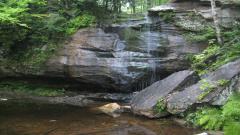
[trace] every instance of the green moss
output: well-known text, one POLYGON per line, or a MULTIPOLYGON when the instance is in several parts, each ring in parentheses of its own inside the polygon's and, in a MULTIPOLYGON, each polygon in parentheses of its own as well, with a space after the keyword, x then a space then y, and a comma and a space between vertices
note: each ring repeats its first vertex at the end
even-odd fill
POLYGON ((204 80, 204 79, 200 81, 201 83, 200 89, 204 92, 198 96, 198 100, 203 100, 207 95, 213 91, 214 91, 217 86, 211 83, 206 80, 204 80))
POLYGON ((222 79, 215 82, 210 82, 204 79, 203 79, 200 81, 201 83, 200 89, 204 92, 198 96, 198 100, 202 100, 210 93, 215 90, 218 86, 222 87, 226 87, 228 85, 230 81, 228 80, 222 79))
POLYGON ((229 80, 221 79, 222 80, 218 80, 217 83, 218 86, 224 87, 229 86, 227 85, 231 82, 229 80))
POLYGON ((157 103, 155 107, 155 111, 160 114, 164 112, 166 112, 166 104, 163 98, 160 98, 157 103))
POLYGON ((13 82, 1 82, 0 85, 0 91, 12 92, 26 94, 37 96, 59 96, 64 95, 65 90, 63 89, 52 88, 44 86, 30 84, 25 82, 15 81, 13 82))

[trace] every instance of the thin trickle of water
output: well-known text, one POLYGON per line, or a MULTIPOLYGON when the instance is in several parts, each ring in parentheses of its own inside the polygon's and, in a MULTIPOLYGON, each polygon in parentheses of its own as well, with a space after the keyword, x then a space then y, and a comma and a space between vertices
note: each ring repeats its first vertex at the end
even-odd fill
POLYGON ((162 46, 166 45, 167 41, 166 43, 165 33, 160 32, 159 29, 155 29, 155 25, 158 25, 159 19, 150 17, 145 13, 145 20, 138 21, 134 21, 130 20, 122 24, 111 31, 116 33, 120 36, 120 40, 116 41, 114 47, 114 51, 113 56, 118 59, 112 64, 112 68, 114 71, 119 73, 119 75, 123 74, 129 78, 135 85, 131 86, 135 90, 137 89, 138 91, 143 89, 162 78, 159 73, 158 66, 158 60, 165 54, 162 54, 163 51, 162 46))
MULTIPOLYGON (((145 28, 146 32, 145 33, 144 40, 145 38, 144 42, 145 41, 147 47, 147 51, 148 55, 151 55, 151 50, 156 48, 157 44, 156 46, 157 43, 153 43, 154 39, 153 40, 154 35, 151 31, 151 29, 150 25, 152 22, 151 18, 146 14, 145 15, 146 23, 145 28)), ((151 85, 153 83, 156 81, 156 64, 155 60, 150 59, 149 61, 148 59, 148 63, 151 71, 150 71, 151 73, 151 77, 149 81, 151 85)))
POLYGON ((155 61, 153 60, 149 60, 150 65, 152 72, 150 82, 150 84, 154 83, 156 80, 156 66, 157 66, 155 61))

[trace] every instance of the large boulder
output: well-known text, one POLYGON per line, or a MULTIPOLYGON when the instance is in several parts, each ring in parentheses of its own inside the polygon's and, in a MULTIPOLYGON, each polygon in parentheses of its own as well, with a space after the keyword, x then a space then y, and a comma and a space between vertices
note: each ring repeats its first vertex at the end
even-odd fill
POLYGON ((167 111, 173 114, 178 114, 186 111, 200 104, 222 105, 227 101, 227 100, 229 96, 234 90, 239 89, 239 84, 240 64, 240 59, 237 60, 229 63, 225 65, 224 65, 215 71, 208 74, 207 76, 197 83, 191 86, 184 89, 185 90, 175 92, 169 95, 168 94, 167 105, 167 111))
POLYGON ((155 107, 158 101, 162 98, 164 98, 169 94, 182 89, 195 83, 198 81, 198 77, 193 71, 185 70, 186 71, 181 71, 173 74, 166 78, 160 81, 156 82, 150 86, 141 91, 133 97, 131 104, 132 110, 135 114, 142 115, 152 118, 164 116, 168 115, 167 114, 166 112, 161 113, 161 114, 155 111, 155 107))

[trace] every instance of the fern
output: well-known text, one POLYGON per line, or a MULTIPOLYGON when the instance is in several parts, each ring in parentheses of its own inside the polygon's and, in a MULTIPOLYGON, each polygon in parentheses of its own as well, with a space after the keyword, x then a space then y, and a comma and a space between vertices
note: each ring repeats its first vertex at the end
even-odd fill
POLYGON ((221 110, 217 108, 213 108, 206 107, 199 109, 197 112, 189 114, 187 117, 187 121, 192 123, 196 126, 199 126, 207 130, 218 130, 222 129, 225 120, 222 116, 221 110))
POLYGON ((221 110, 214 108, 206 108, 199 112, 199 114, 198 118, 196 122, 197 122, 197 125, 201 126, 205 129, 212 130, 217 130, 221 129, 224 123, 224 119, 221 115, 221 110))
POLYGON ((234 94, 229 100, 223 107, 223 116, 228 118, 229 119, 240 120, 240 94, 234 94))
POLYGON ((227 135, 239 135, 240 133, 240 122, 230 122, 224 126, 224 134, 227 135))

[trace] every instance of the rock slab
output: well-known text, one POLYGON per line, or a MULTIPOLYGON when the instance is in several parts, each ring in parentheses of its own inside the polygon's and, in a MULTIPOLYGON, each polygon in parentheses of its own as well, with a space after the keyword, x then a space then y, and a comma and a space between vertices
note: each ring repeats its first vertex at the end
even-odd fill
POLYGON ((171 93, 182 89, 197 82, 198 81, 198 77, 193 71, 185 70, 183 71, 177 72, 164 79, 157 82, 156 82, 150 86, 141 91, 133 97, 131 104, 132 111, 136 114, 146 116, 150 118, 154 118, 163 116, 167 115, 166 113, 162 114, 159 114, 154 111, 154 109, 159 99, 164 98, 169 94, 171 93))
POLYGON ((222 86, 218 85, 218 81, 224 80, 232 82, 235 77, 239 76, 240 72, 240 59, 237 60, 224 65, 215 71, 210 73, 204 78, 203 77, 204 83, 203 81, 199 81, 199 82, 191 86, 186 88, 182 91, 176 92, 170 95, 167 100, 167 111, 171 113, 172 114, 178 114, 186 111, 190 109, 199 104, 209 104, 216 105, 217 100, 222 100, 222 102, 217 105, 223 105, 225 100, 226 101, 228 97, 234 89, 235 88, 232 88, 230 92, 228 86, 222 86), (215 86, 209 92, 209 89, 204 89, 201 87, 205 84, 211 85, 215 86), (226 95, 224 99, 220 99, 220 97, 224 94, 226 95))

